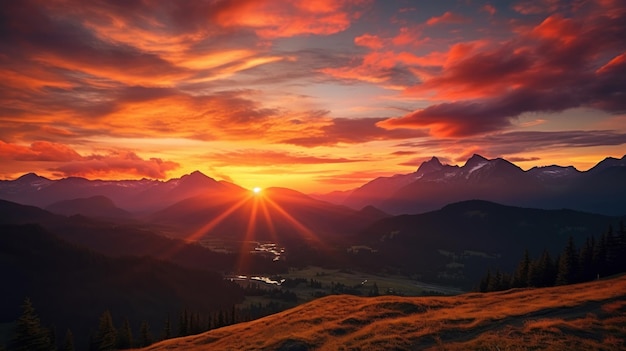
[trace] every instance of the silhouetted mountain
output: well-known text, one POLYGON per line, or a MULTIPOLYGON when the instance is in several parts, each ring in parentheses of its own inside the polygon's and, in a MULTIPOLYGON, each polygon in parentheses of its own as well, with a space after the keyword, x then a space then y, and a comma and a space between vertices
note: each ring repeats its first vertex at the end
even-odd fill
POLYGON ((112 200, 106 197, 98 195, 93 197, 68 200, 64 200, 53 204, 47 207, 46 210, 58 214, 69 216, 80 214, 88 217, 101 218, 130 218, 131 214, 115 205, 112 200))
POLYGON ((439 210, 417 215, 403 215, 380 220, 362 232, 351 241, 356 245, 366 246, 372 249, 371 253, 363 252, 358 259, 370 267, 373 260, 380 267, 387 265, 391 269, 410 274, 419 274, 425 279, 448 281, 454 284, 473 284, 490 268, 512 271, 526 248, 536 257, 546 248, 556 257, 571 235, 579 243, 589 236, 598 236, 608 229, 609 224, 617 225, 619 218, 567 210, 546 210, 512 207, 484 201, 474 200, 448 205, 439 210))
POLYGON ((538 167, 525 171, 506 160, 499 158, 489 160, 479 155, 473 155, 462 167, 443 165, 435 157, 423 163, 415 173, 378 178, 354 190, 343 203, 353 208, 361 208, 370 203, 386 212, 395 214, 406 213, 419 213, 434 210, 449 203, 473 199, 493 201, 510 205, 551 209, 566 208, 590 212, 618 215, 626 214, 626 203, 623 199, 626 192, 626 156, 621 159, 607 158, 586 172, 580 172, 571 166, 567 167, 554 166, 538 167))
POLYGON ((319 200, 324 201, 335 204, 339 204, 342 203, 349 197, 353 190, 348 190, 346 191, 333 191, 329 193, 309 193, 308 195, 313 198, 319 200))
POLYGON ((148 321, 156 335, 162 330, 165 319, 169 316, 174 320, 184 308, 203 315, 222 309, 227 310, 233 305, 242 301, 243 293, 236 284, 223 280, 220 275, 206 271, 185 269, 172 264, 148 258, 124 258, 112 259, 66 243, 38 225, 14 225, 0 224, 0 256, 3 262, 0 267, 3 285, 2 299, 0 299, 0 323, 12 322, 19 317, 21 304, 25 297, 30 297, 45 326, 54 324, 60 333, 70 328, 77 339, 77 349, 88 349, 87 336, 98 327, 98 318, 106 310, 110 310, 118 327, 124 318, 128 318, 136 332, 142 319, 148 321))
POLYGON ((219 182, 195 170, 192 174, 166 181, 151 180, 147 179, 110 181, 100 180, 89 180, 78 177, 71 177, 58 180, 51 180, 32 174, 25 175, 13 181, 0 181, 0 198, 22 204, 33 205, 44 208, 60 201, 99 196, 104 196, 110 199, 125 210, 137 213, 145 213, 163 208, 189 197, 213 192, 230 190, 240 188, 235 185, 223 181, 219 182))
MULTIPOLYGON (((169 238, 159 235, 149 226, 139 223, 127 223, 121 224, 113 222, 93 219, 78 215, 69 217, 53 214, 35 207, 22 205, 6 201, 0 199, 0 224, 10 224, 17 225, 33 223, 39 224, 65 241, 85 247, 100 253, 115 257, 126 256, 148 256, 172 262, 188 268, 199 268, 220 271, 230 271, 234 269, 237 255, 212 251, 195 243, 189 243, 182 239, 169 238)), ((253 257, 250 266, 264 272, 281 271, 281 262, 276 262, 258 257, 253 257)))

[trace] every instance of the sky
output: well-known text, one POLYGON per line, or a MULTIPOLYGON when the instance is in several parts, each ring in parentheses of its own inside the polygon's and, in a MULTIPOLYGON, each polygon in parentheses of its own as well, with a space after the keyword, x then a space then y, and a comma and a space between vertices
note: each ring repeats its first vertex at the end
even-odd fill
POLYGON ((380 176, 411 173, 424 161, 436 155, 444 163, 461 165, 474 153, 490 158, 503 157, 524 169, 555 164, 586 170, 607 156, 620 157, 626 154, 626 4, 621 0, 454 1, 298 0, 125 0, 22 0, 1 2, 0 8, 0 179, 14 179, 29 171, 54 179, 77 176, 93 179, 171 179, 198 170, 209 176, 248 187, 284 186, 310 193, 354 188, 380 176))

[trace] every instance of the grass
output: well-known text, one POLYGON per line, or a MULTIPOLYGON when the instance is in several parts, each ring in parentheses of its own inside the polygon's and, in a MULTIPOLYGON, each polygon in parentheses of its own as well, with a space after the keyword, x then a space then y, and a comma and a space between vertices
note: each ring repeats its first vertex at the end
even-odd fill
POLYGON ((288 350, 450 350, 454 351, 467 350, 626 350, 626 275, 612 279, 569 286, 540 289, 518 289, 487 294, 473 293, 447 297, 408 297, 386 296, 367 298, 343 295, 321 298, 280 313, 254 321, 231 326, 188 337, 168 340, 151 346, 147 350, 288 350))

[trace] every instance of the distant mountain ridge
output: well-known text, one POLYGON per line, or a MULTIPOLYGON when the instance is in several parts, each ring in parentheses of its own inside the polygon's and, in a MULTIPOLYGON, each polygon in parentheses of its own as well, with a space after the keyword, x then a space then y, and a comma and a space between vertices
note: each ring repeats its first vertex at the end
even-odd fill
MULTIPOLYGON (((609 156, 587 171, 580 171, 572 166, 552 166, 534 167, 526 171, 502 158, 488 159, 475 153, 463 166, 443 164, 436 156, 422 163, 416 171, 412 173, 377 178, 352 191, 339 191, 326 194, 311 194, 313 198, 358 209, 370 205, 390 214, 405 214, 421 213, 438 209, 450 203, 474 199, 492 201, 508 205, 552 209, 566 208, 610 215, 626 215, 626 155, 620 159, 609 156)), ((72 177, 56 180, 51 180, 32 173, 25 174, 17 179, 0 181, 0 199, 45 208, 60 201, 99 196, 105 196, 122 209, 134 213, 152 213, 189 198, 203 195, 235 193, 246 190, 233 183, 218 181, 196 170, 188 175, 164 181, 147 179, 106 181, 72 177)))
POLYGON ((97 195, 87 198, 82 198, 60 201, 46 207, 45 209, 53 213, 69 216, 78 214, 90 217, 103 218, 130 218, 132 214, 116 206, 112 200, 107 197, 101 195, 97 195))
POLYGON ((32 205, 45 208, 61 201, 98 196, 105 196, 126 211, 144 213, 160 209, 187 198, 198 195, 243 188, 234 184, 223 181, 217 181, 196 170, 191 174, 165 181, 147 179, 135 180, 90 180, 78 177, 70 177, 57 180, 53 180, 30 173, 22 176, 15 180, 0 181, 0 199, 11 201, 27 205, 32 205))
POLYGON ((570 210, 547 210, 506 206, 482 200, 470 200, 447 205, 438 210, 420 214, 389 217, 379 220, 352 238, 350 242, 358 247, 367 248, 356 257, 362 265, 368 267, 374 262, 379 266, 388 266, 393 270, 408 274, 419 274, 423 279, 441 282, 447 280, 453 285, 468 284, 465 288, 470 288, 488 268, 512 272, 526 248, 533 257, 538 257, 545 249, 555 258, 571 236, 579 246, 589 237, 597 237, 607 230, 611 224, 616 229, 626 217, 615 217, 570 210))
POLYGON ((367 205, 372 205, 388 213, 394 214, 411 213, 421 213, 437 209, 450 203, 474 199, 487 200, 509 205, 550 209, 566 208, 583 211, 613 215, 626 215, 626 155, 620 159, 608 157, 587 171, 582 172, 571 166, 558 166, 534 167, 526 171, 503 158, 487 159, 475 153, 462 167, 442 164, 436 156, 425 162, 414 173, 377 178, 352 191, 341 203, 353 208, 361 208, 367 205))

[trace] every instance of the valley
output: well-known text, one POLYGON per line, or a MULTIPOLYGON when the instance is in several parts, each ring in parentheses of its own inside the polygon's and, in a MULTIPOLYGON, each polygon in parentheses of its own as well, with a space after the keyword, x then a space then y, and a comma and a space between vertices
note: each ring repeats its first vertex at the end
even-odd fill
MULTIPOLYGON (((523 277, 519 278, 519 263, 526 251, 535 266, 546 254, 553 271, 560 267, 565 245, 570 242, 576 254, 593 251, 593 266, 588 259, 584 278, 571 278, 571 282, 583 281, 600 272, 622 272, 623 260, 613 258, 626 244, 623 222, 626 216, 577 210, 519 207, 494 202, 491 193, 478 191, 496 175, 501 183, 518 182, 519 172, 497 173, 504 161, 474 157, 456 171, 473 192, 459 192, 458 202, 448 203, 434 210, 396 216, 369 205, 359 209, 332 203, 290 189, 274 187, 252 192, 225 181, 218 182, 199 172, 168 181, 96 181, 72 178, 50 180, 32 174, 0 183, 0 211, 0 226, 5 244, 2 250, 3 274, 12 290, 2 304, 0 343, 8 343, 21 300, 30 296, 45 323, 74 331, 81 348, 96 339, 97 316, 110 310, 115 326, 128 320, 130 330, 149 323, 153 329, 150 339, 145 334, 141 346, 155 341, 205 332, 221 334, 223 330, 239 330, 283 314, 289 315, 311 304, 328 303, 341 310, 344 303, 373 312, 354 325, 316 317, 296 322, 333 337, 318 344, 306 338, 277 341, 269 348, 290 349, 332 348, 340 343, 368 348, 387 341, 401 349, 438 347, 447 338, 459 349, 476 341, 471 337, 456 337, 459 328, 470 328, 470 334, 483 341, 504 333, 497 325, 506 324, 510 335, 533 332, 532 322, 513 316, 491 325, 504 311, 483 320, 475 316, 459 317, 462 322, 434 319, 421 327, 433 332, 412 331, 399 342, 390 330, 385 340, 373 340, 367 333, 352 340, 346 336, 376 326, 388 316, 384 306, 408 306, 404 299, 426 299, 424 311, 469 304, 468 292, 501 290, 532 285, 528 264, 523 277), (61 308, 71 299, 77 310, 61 308), (485 180, 474 178, 493 168, 485 180), (394 302, 368 304, 370 299, 394 302)), ((425 175, 414 182, 424 182, 425 176, 435 177, 441 166, 436 159, 426 162, 417 170, 425 175)), ((625 169, 621 161, 609 160, 596 168, 617 175, 625 169)), ((599 201, 605 198, 605 193, 579 193, 599 201)), ((554 275, 544 286, 552 286, 558 281, 554 275)), ((388 180, 376 179, 372 184, 385 185, 388 180)), ((222 337, 208 337, 218 346, 222 337)), ((613 183, 619 196, 622 182, 613 183)), ((390 323, 404 328, 405 320, 390 323)), ((542 176, 544 180, 556 173, 549 172, 542 176)), ((408 313, 403 309, 387 313, 408 313)))

